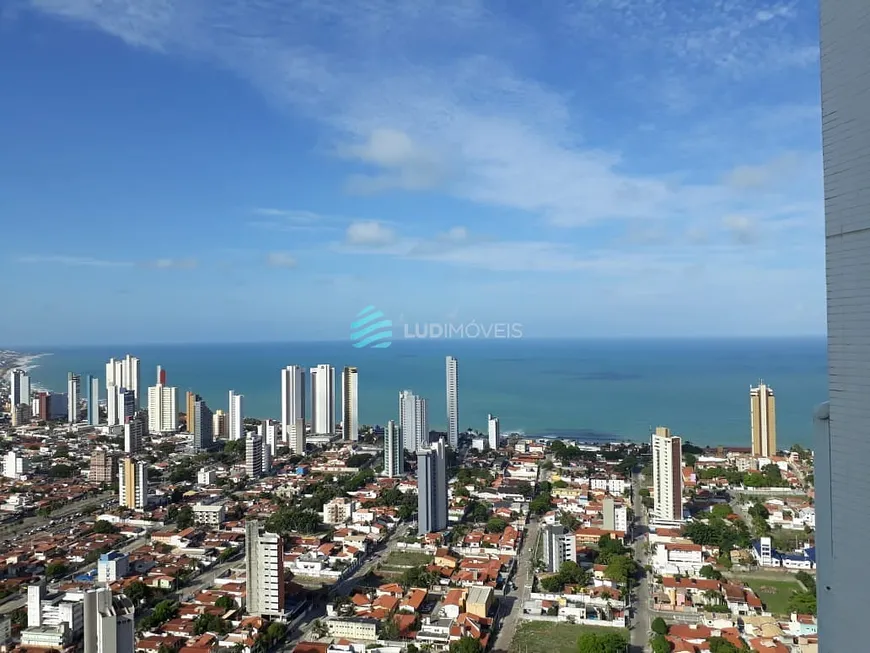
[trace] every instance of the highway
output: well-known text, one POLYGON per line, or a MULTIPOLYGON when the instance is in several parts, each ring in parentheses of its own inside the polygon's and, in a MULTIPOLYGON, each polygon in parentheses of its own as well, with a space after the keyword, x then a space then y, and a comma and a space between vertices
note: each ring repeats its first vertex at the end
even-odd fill
MULTIPOLYGON (((630 644, 632 653, 641 653, 647 650, 651 625, 650 613, 649 609, 651 596, 649 582, 646 572, 642 570, 640 579, 635 588, 635 598, 632 604, 634 611, 631 617, 630 644)), ((640 473, 634 475, 633 482, 633 510, 635 515, 634 534, 632 545, 634 552, 635 559, 642 569, 648 562, 646 551, 648 528, 648 518, 646 509, 643 505, 640 491, 646 478, 640 473)))

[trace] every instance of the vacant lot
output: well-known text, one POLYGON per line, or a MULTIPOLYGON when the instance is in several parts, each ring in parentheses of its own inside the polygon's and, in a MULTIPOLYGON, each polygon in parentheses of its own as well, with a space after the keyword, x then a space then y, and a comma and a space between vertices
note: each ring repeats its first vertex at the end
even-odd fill
POLYGON ((559 623, 539 621, 520 621, 516 633, 510 647, 510 653, 576 653, 577 647, 577 640, 581 633, 590 631, 599 632, 620 632, 628 638, 628 630, 605 627, 600 628, 564 623, 559 623))
POLYGON ((770 612, 777 615, 788 615, 788 600, 794 592, 803 589, 795 579, 782 579, 778 580, 766 579, 746 579, 745 582, 752 588, 762 601, 770 612))
POLYGON ((393 551, 384 562, 383 565, 387 567, 394 568, 412 567, 426 565, 430 564, 433 560, 433 556, 422 552, 412 551, 393 551))

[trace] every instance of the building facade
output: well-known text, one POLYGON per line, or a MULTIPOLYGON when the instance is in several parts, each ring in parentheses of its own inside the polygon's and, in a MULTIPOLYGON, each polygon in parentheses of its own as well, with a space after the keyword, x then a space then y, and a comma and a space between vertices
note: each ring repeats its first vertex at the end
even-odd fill
POLYGON ((429 429, 427 400, 416 395, 408 389, 399 393, 399 425, 401 429, 403 447, 407 450, 413 452, 422 447, 425 448, 429 446, 429 429))
POLYGON ((313 434, 332 434, 335 429, 335 391, 334 368, 326 363, 310 369, 311 385, 312 414, 311 418, 313 434))
POLYGON ((447 500, 446 454, 444 438, 435 443, 431 444, 429 448, 422 448, 417 451, 418 511, 418 533, 422 535, 433 532, 438 532, 447 528, 448 519, 447 500))
POLYGON ((756 387, 750 388, 750 411, 752 455, 758 457, 770 457, 776 455, 776 421, 775 400, 773 389, 762 382, 756 387))
POLYGON ((452 356, 446 356, 446 397, 447 419, 447 442, 454 451, 458 448, 459 426, 459 380, 458 363, 457 359, 452 356))
POLYGON ((119 506, 137 510, 144 510, 148 504, 148 471, 147 464, 143 461, 138 461, 128 456, 119 460, 118 469, 119 493, 119 506))
POLYGON ((148 388, 148 431, 153 434, 176 432, 178 414, 176 401, 177 393, 177 388, 158 383, 157 385, 148 388))
POLYGON ((654 500, 654 514, 657 519, 665 521, 681 521, 683 516, 682 501, 682 465, 681 438, 673 435, 667 427, 657 427, 652 437, 654 500))
POLYGON ((354 367, 345 367, 342 372, 342 427, 343 439, 356 442, 359 438, 358 381, 358 368, 354 367))
POLYGON ((252 520, 245 523, 246 541, 246 579, 247 613, 253 615, 282 617, 285 613, 285 588, 283 542, 280 535, 262 530, 259 521, 252 520))
POLYGON ((245 436, 243 401, 243 395, 235 393, 232 389, 228 394, 228 404, 227 422, 228 436, 229 440, 234 441, 240 440, 245 436))
POLYGON ((68 423, 73 424, 79 422, 79 408, 81 397, 81 377, 71 372, 68 375, 67 398, 67 419, 68 423))
POLYGON ((394 420, 390 420, 387 424, 384 431, 384 474, 388 477, 398 477, 404 475, 404 453, 402 443, 401 436, 394 420))

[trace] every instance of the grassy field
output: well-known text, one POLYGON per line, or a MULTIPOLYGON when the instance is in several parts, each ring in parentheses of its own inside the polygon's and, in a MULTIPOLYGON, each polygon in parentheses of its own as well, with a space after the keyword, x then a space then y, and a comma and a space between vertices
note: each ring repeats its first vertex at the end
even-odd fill
POLYGON ((516 633, 510 647, 510 653, 576 653, 577 647, 577 640, 581 633, 591 631, 603 633, 620 632, 628 638, 628 630, 615 628, 584 626, 566 623, 558 623, 539 621, 520 621, 516 633))
POLYGON ((393 551, 384 562, 383 565, 387 567, 394 568, 411 567, 431 564, 433 560, 433 556, 422 552, 414 551, 393 551))
POLYGON ((778 580, 766 579, 745 579, 746 584, 753 589, 771 613, 778 615, 788 615, 788 600, 794 592, 803 589, 796 579, 782 579, 778 580))

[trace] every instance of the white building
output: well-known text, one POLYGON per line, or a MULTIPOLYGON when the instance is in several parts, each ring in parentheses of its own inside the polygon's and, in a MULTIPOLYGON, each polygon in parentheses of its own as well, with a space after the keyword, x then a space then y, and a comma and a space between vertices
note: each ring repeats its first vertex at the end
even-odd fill
POLYGON ((560 524, 544 526, 542 537, 543 549, 543 559, 548 572, 557 572, 562 564, 567 561, 577 562, 576 539, 573 533, 560 524))
POLYGON ((68 423, 73 424, 79 422, 79 410, 81 395, 81 377, 71 372, 68 375, 67 400, 68 423))
MULTIPOLYGON (((304 440, 305 401, 305 368, 295 365, 290 365, 281 370, 281 414, 282 436, 286 445, 294 450, 297 420, 302 420, 303 428, 302 436, 304 440)), ((302 449, 304 452, 304 443, 302 449)))
POLYGON ((310 369, 312 402, 312 428, 313 434, 332 434, 335 429, 335 391, 334 368, 327 364, 322 364, 310 369))
POLYGON ((10 404, 13 409, 18 406, 23 404, 30 405, 31 386, 29 374, 24 370, 20 369, 12 369, 9 374, 10 396, 10 404))
POLYGON ((654 514, 656 519, 668 522, 680 522, 683 516, 682 503, 682 466, 681 437, 673 436, 667 427, 657 427, 652 436, 654 500, 654 514))
POLYGON ((19 479, 24 476, 29 472, 29 460, 16 451, 12 450, 7 453, 4 457, 3 466, 3 476, 12 479, 19 479))
POLYGON ((164 433, 174 433, 177 428, 177 388, 158 383, 157 385, 148 388, 148 429, 151 434, 164 433))
POLYGON ((305 455, 306 439, 306 430, 304 420, 303 418, 298 418, 295 423, 296 424, 291 425, 291 431, 289 439, 289 447, 292 453, 299 455, 305 455))
POLYGON ((141 408, 140 381, 140 363, 139 359, 127 354, 123 360, 110 359, 106 365, 106 387, 112 385, 118 388, 125 388, 134 392, 134 403, 135 409, 141 408))
POLYGON ((490 414, 487 416, 488 432, 488 445, 490 449, 496 450, 499 448, 500 440, 500 427, 498 418, 490 414))
POLYGON ((357 441, 359 437, 358 381, 358 368, 354 367, 345 367, 342 372, 342 427, 343 439, 353 441, 357 441))
POLYGON ((860 507, 870 503, 867 463, 870 457, 870 403, 867 389, 870 384, 870 349, 867 345, 870 329, 867 318, 870 307, 870 216, 866 194, 870 184, 870 38, 870 15, 866 0, 821 0, 821 83, 824 179, 827 294, 829 403, 819 407, 816 412, 815 487, 819 646, 819 653, 867 650, 867 637, 863 627, 870 570, 861 563, 870 529, 860 507))
POLYGON ((97 580, 101 583, 112 583, 126 576, 130 571, 129 555, 115 551, 102 554, 98 560, 97 567, 97 580))
POLYGON ((206 504, 198 503, 193 506, 193 513, 194 523, 201 525, 218 526, 225 521, 226 511, 223 504, 206 504))
POLYGON ((390 420, 387 424, 384 431, 384 474, 388 477, 398 477, 404 475, 404 455, 401 436, 394 420, 390 420))
POLYGON ((695 576, 704 564, 702 546, 691 543, 660 542, 655 545, 655 551, 652 564, 656 573, 660 575, 676 575, 695 576))
POLYGON ((348 498, 344 497, 337 497, 324 504, 322 520, 326 524, 341 524, 351 521, 355 507, 355 502, 348 498))
POLYGON ((143 417, 139 416, 135 416, 124 424, 124 452, 129 455, 134 455, 140 452, 142 448, 142 444, 145 434, 145 421, 143 417))
POLYGON ((264 452, 267 448, 271 457, 274 457, 277 453, 279 443, 278 430, 278 423, 271 419, 266 419, 261 422, 257 429, 258 435, 263 439, 264 445, 264 452))
POLYGON ((458 447, 459 423, 459 394, 458 363, 457 359, 452 356, 446 356, 446 391, 448 444, 455 451, 458 447))
POLYGON ((246 532, 245 548, 247 611, 250 615, 283 617, 285 613, 285 588, 283 542, 281 536, 273 533, 261 531, 259 521, 247 521, 245 526, 246 532))
POLYGON ((245 467, 248 478, 256 478, 262 476, 264 472, 263 465, 264 460, 263 455, 264 448, 262 439, 257 435, 252 434, 245 439, 245 450, 246 454, 245 461, 245 467))
POLYGON ((240 440, 245 436, 243 402, 243 395, 237 394, 231 389, 228 395, 229 399, 229 403, 227 421, 228 436, 229 440, 234 441, 240 440))
POLYGON ((197 478, 197 483, 202 486, 216 485, 217 480, 217 473, 214 469, 206 468, 202 468, 198 471, 197 478))
POLYGON ((83 597, 83 653, 131 653, 135 648, 135 612, 131 601, 122 594, 113 595, 111 589, 102 587, 85 591, 83 597))
POLYGON ((136 401, 134 391, 121 387, 111 385, 107 387, 107 425, 112 426, 125 424, 136 413, 136 401))
POLYGON ((415 451, 422 447, 429 447, 429 429, 427 401, 421 397, 417 396, 409 390, 405 390, 399 393, 399 425, 401 429, 404 448, 409 451, 415 451))

